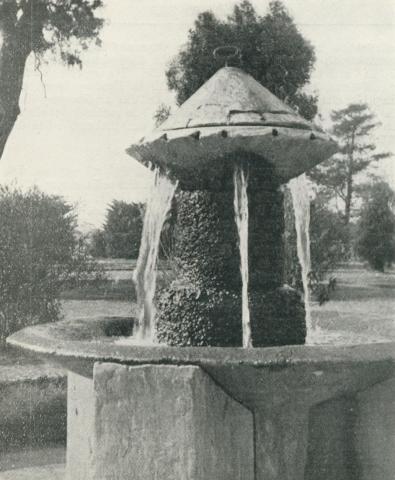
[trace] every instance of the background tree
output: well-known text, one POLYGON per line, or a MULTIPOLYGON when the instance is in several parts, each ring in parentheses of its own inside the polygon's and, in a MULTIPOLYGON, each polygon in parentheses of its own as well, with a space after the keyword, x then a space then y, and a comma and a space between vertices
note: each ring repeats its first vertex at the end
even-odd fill
POLYGON ((395 200, 395 193, 386 182, 380 181, 375 183, 369 188, 365 189, 364 201, 359 222, 357 231, 356 248, 357 253, 365 260, 369 262, 370 266, 376 270, 383 272, 386 266, 390 266, 395 259, 395 216, 393 211, 395 200))
POLYGON ((141 238, 143 222, 143 205, 139 203, 129 203, 122 201, 114 200, 109 206, 104 226, 104 235, 106 243, 106 249, 108 257, 117 258, 137 258, 138 256, 141 238))
POLYGON ((107 250, 106 237, 104 231, 101 229, 95 229, 91 234, 89 240, 89 251, 91 255, 95 258, 107 258, 107 250))
POLYGON ((226 21, 220 21, 210 10, 199 14, 193 27, 189 32, 187 44, 172 61, 166 73, 169 88, 176 92, 177 103, 181 104, 188 98, 223 65, 223 60, 214 60, 213 51, 216 47, 227 44, 236 45, 241 51, 241 58, 229 61, 229 65, 239 66, 279 97, 299 109, 301 114, 310 120, 317 112, 317 97, 303 93, 302 89, 309 81, 315 59, 314 48, 299 32, 294 22, 281 2, 277 1, 270 2, 268 13, 263 17, 258 15, 249 1, 245 0, 234 6, 233 11, 226 21))
POLYGON ((333 124, 333 134, 338 141, 341 148, 340 152, 314 169, 311 173, 311 177, 321 188, 320 194, 329 201, 334 199, 341 204, 340 211, 344 222, 347 226, 350 221, 355 193, 356 176, 378 160, 389 157, 391 153, 375 153, 376 147, 369 139, 370 134, 378 125, 374 115, 370 110, 367 104, 361 103, 357 104, 353 103, 343 109, 332 112, 331 117, 333 124))
POLYGON ((50 50, 59 56, 62 61, 68 65, 82 65, 80 54, 82 50, 87 49, 91 42, 100 43, 98 35, 103 23, 103 19, 97 17, 96 13, 102 5, 102 0, 0 0, 0 159, 3 153, 5 145, 20 112, 19 107, 19 99, 22 87, 26 61, 30 54, 34 54, 38 63, 46 51, 50 50))
POLYGON ((29 324, 54 321, 58 319, 60 311, 59 299, 62 288, 80 286, 82 282, 100 278, 101 271, 88 255, 85 239, 78 234, 75 212, 72 207, 57 196, 49 196, 35 189, 25 192, 0 186, 0 339, 29 324))

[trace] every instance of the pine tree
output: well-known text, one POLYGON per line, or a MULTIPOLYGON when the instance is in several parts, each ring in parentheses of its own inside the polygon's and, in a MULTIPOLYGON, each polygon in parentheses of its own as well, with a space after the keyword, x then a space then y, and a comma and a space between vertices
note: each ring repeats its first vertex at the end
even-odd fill
POLYGON ((389 157, 391 153, 375 153, 376 145, 370 141, 369 136, 379 124, 375 119, 375 115, 370 110, 368 104, 349 104, 345 109, 333 111, 331 116, 333 123, 332 132, 341 147, 340 152, 314 169, 310 174, 311 178, 321 187, 321 194, 329 199, 340 201, 340 210, 345 225, 349 224, 356 191, 356 176, 365 171, 378 160, 389 157))

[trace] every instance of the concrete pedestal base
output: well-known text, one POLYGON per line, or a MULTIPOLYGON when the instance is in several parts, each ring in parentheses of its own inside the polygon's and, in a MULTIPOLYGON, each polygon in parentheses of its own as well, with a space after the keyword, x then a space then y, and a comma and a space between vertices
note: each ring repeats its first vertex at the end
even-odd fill
POLYGON ((255 423, 256 435, 255 440, 256 462, 256 480, 302 480, 304 477, 304 467, 307 451, 307 441, 308 411, 304 408, 298 408, 287 404, 286 408, 272 409, 267 410, 263 408, 259 410, 255 413, 255 423))
POLYGON ((199 367, 153 366, 130 367, 108 363, 95 365, 94 379, 90 380, 75 374, 70 374, 69 385, 71 392, 69 396, 67 480, 140 480, 158 479, 187 480, 254 480, 253 414, 231 398, 205 373, 199 367))
POLYGON ((356 444, 360 469, 360 480, 366 480, 370 479, 381 480, 395 479, 395 379, 392 379, 376 385, 370 389, 359 393, 357 396, 358 417, 356 423, 356 444))
POLYGON ((12 345, 38 352, 59 361, 70 371, 68 385, 68 480, 350 480, 394 480, 395 451, 395 343, 333 346, 318 345, 259 348, 146 347, 120 344, 98 334, 98 323, 84 321, 91 329, 90 337, 85 326, 83 339, 75 340, 76 331, 81 326, 60 322, 29 327, 15 334, 8 340, 12 345))
POLYGON ((312 392, 310 399, 306 393, 282 404, 267 402, 247 408, 229 396, 204 370, 197 366, 143 365, 134 367, 110 363, 95 363, 93 380, 73 373, 69 373, 67 480, 76 480, 220 480, 352 480, 360 479, 391 480, 395 471, 394 450, 394 402, 395 381, 389 380, 360 393, 353 392, 322 401, 323 397, 312 392))

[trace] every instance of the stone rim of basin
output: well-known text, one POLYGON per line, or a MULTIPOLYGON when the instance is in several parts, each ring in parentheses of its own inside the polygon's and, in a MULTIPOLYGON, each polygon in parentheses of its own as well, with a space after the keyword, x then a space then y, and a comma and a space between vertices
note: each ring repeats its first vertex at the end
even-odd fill
MULTIPOLYGON (((49 357, 60 357, 67 367, 68 359, 74 361, 78 359, 89 362, 102 361, 109 361, 132 364, 156 363, 210 365, 222 364, 233 365, 243 365, 257 367, 283 366, 283 367, 301 364, 348 363, 383 362, 395 360, 395 342, 369 343, 341 345, 293 345, 277 347, 250 348, 234 347, 172 347, 161 344, 149 346, 116 343, 120 336, 106 336, 104 326, 119 321, 120 317, 99 317, 93 320, 79 319, 37 325, 25 328, 8 337, 7 341, 9 345, 49 357), (79 329, 85 332, 81 339, 77 338, 79 329), (88 324, 91 334, 86 334, 88 324)), ((127 321, 126 317, 120 321, 127 321)))
POLYGON ((63 366, 71 372, 90 378, 94 378, 96 369, 103 364, 122 364, 131 369, 147 365, 182 367, 193 366, 200 367, 232 397, 249 408, 253 408, 262 403, 276 405, 292 400, 297 394, 303 403, 314 401, 318 402, 345 392, 360 391, 395 375, 395 343, 349 345, 343 346, 310 346, 302 345, 279 347, 251 348, 231 347, 182 347, 121 345, 116 343, 115 339, 120 337, 98 337, 94 340, 74 340, 68 331, 70 323, 64 321, 25 328, 7 339, 9 344, 35 353, 56 364, 63 366))

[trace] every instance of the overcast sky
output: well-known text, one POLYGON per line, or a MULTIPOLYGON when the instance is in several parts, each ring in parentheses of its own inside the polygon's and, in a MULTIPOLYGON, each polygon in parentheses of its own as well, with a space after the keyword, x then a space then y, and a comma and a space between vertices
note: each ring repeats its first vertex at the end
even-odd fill
MULTIPOLYGON (((23 188, 35 184, 47 192, 62 195, 68 200, 77 204, 82 224, 101 225, 108 203, 114 198, 127 201, 144 200, 147 194, 148 172, 124 152, 125 148, 137 140, 153 126, 152 116, 160 103, 173 103, 173 95, 168 92, 164 74, 167 64, 187 38, 187 33, 198 13, 209 8, 221 18, 228 14, 235 2, 227 0, 106 0, 107 6, 103 12, 107 22, 102 34, 102 48, 94 47, 85 53, 83 70, 68 68, 52 61, 41 67, 45 90, 31 58, 27 66, 21 101, 21 114, 9 140, 0 167, 0 183, 14 182, 23 188)), ((284 0, 304 36, 315 45, 317 60, 310 88, 318 93, 320 113, 327 119, 331 110, 345 107, 350 102, 368 102, 382 124, 374 138, 380 150, 395 150, 395 1, 388 0, 284 0)), ((395 189, 395 160, 385 160, 382 171, 395 189)), ((253 1, 258 13, 265 14, 268 0, 253 1)))

